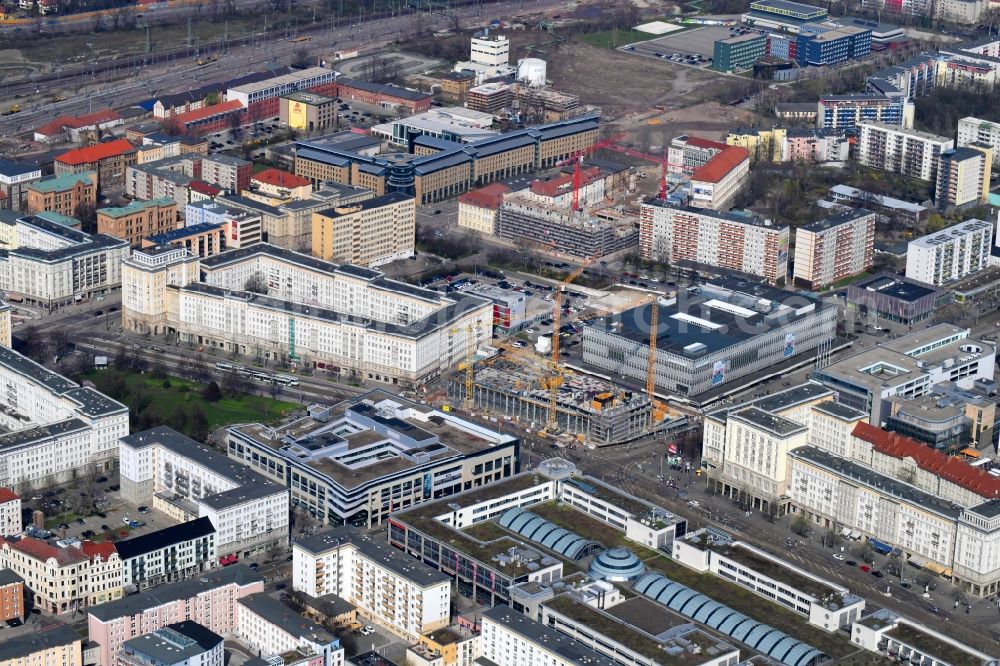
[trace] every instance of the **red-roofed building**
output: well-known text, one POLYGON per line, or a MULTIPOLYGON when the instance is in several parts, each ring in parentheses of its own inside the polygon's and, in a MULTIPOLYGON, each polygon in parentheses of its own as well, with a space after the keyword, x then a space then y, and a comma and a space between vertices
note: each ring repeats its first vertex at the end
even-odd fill
POLYGON ((23 579, 28 593, 33 598, 33 605, 53 614, 64 614, 117 599, 122 598, 124 574, 121 561, 113 544, 98 544, 86 541, 79 546, 58 547, 48 542, 30 537, 24 537, 17 540, 7 540, 0 544, 0 568, 8 568, 23 579))
POLYGON ((188 186, 190 193, 190 203, 194 203, 206 199, 213 199, 224 191, 223 189, 216 185, 199 180, 193 180, 188 186))
POLYGON ((54 171, 57 176, 88 171, 96 171, 98 175, 98 189, 124 186, 127 167, 135 165, 137 158, 136 148, 124 138, 113 141, 68 151, 57 157, 54 162, 54 171))
POLYGON ((300 200, 308 198, 312 191, 311 183, 308 179, 274 168, 269 168, 258 173, 253 176, 250 183, 250 188, 258 193, 282 200, 300 200))
POLYGON ((200 136, 232 128, 235 125, 243 125, 245 118, 245 110, 240 100, 231 100, 172 116, 171 120, 183 133, 196 136, 200 136))
POLYGON ((854 439, 871 445, 871 467, 876 471, 894 478, 905 478, 912 484, 930 493, 963 506, 972 506, 988 499, 1000 499, 1000 477, 993 476, 981 468, 972 466, 960 457, 950 456, 921 442, 861 421, 852 432, 854 439))
MULTIPOLYGON (((527 192, 521 192, 522 196, 550 205, 571 208, 573 196, 573 174, 572 170, 549 179, 537 179, 532 181, 527 192)), ((582 167, 578 198, 581 209, 585 209, 603 203, 605 197, 606 183, 599 167, 582 167)))
POLYGON ((511 188, 499 183, 494 183, 463 194, 459 198, 458 226, 477 231, 486 235, 493 235, 498 212, 503 200, 504 196, 512 192, 511 188))
POLYGON ((735 197, 746 183, 749 175, 750 163, 750 153, 746 148, 735 146, 727 146, 712 157, 702 166, 695 169, 690 179, 691 205, 695 207, 721 210, 729 207, 735 197))
POLYGON ((70 116, 62 116, 36 129, 34 133, 34 140, 42 142, 53 142, 63 140, 76 142, 80 140, 82 132, 107 129, 123 125, 124 121, 120 114, 111 109, 105 109, 78 117, 70 116))
POLYGON ((20 534, 23 528, 22 522, 21 505, 21 501, 18 495, 8 488, 0 488, 0 537, 20 534))

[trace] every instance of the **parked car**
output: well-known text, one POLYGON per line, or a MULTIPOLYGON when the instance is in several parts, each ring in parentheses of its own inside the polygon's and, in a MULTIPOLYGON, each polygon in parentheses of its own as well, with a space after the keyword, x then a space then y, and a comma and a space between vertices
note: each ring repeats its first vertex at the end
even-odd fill
POLYGON ((844 561, 846 559, 845 558, 842 554, 836 553, 833 556, 833 558, 840 561, 844 561))
POLYGON ((870 574, 877 578, 882 578, 884 575, 881 571, 877 570, 872 570, 870 574))
POLYGON ((870 566, 866 564, 862 564, 859 568, 860 568, 860 570, 866 573, 870 572, 871 571, 871 567, 870 566))
POLYGON ((147 506, 139 506, 138 508, 138 512, 142 514, 147 514, 151 512, 151 509, 147 506))

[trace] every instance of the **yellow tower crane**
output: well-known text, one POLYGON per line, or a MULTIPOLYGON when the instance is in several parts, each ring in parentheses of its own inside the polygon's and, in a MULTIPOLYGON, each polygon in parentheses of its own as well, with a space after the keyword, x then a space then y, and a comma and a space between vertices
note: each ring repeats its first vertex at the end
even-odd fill
POLYGON ((591 258, 585 259, 561 281, 553 296, 552 337, 552 346, 549 376, 543 381, 543 386, 549 390, 549 402, 546 421, 545 432, 551 432, 556 429, 558 391, 564 380, 559 356, 560 346, 560 332, 562 308, 562 296, 566 286, 578 278, 599 256, 595 255, 591 258))
POLYGON ((464 366, 459 368, 464 370, 465 376, 465 393, 464 406, 467 411, 471 410, 473 402, 474 380, 474 354, 475 352, 472 335, 474 331, 478 334, 480 327, 480 322, 477 320, 474 327, 472 323, 467 324, 464 328, 453 328, 448 331, 451 336, 463 331, 466 333, 466 350, 464 366))

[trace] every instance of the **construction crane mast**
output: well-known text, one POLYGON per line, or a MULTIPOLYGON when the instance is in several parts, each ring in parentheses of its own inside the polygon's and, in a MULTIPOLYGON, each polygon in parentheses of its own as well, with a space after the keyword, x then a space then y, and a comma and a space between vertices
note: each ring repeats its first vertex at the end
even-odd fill
POLYGON ((560 349, 562 302, 562 296, 567 285, 576 280, 597 258, 596 254, 593 258, 585 259, 562 280, 555 291, 553 298, 553 305, 550 372, 545 384, 549 391, 549 402, 545 430, 549 432, 555 429, 557 421, 557 408, 558 390, 564 380, 559 357, 560 349))
POLYGON ((474 355, 475 351, 472 343, 474 330, 478 331, 479 327, 479 323, 477 319, 475 329, 471 323, 467 324, 464 328, 453 328, 448 331, 451 336, 463 331, 466 333, 466 348, 464 374, 465 387, 464 406, 466 410, 471 410, 473 403, 474 377, 474 355))
POLYGON ((658 298, 654 293, 650 299, 650 311, 649 324, 650 328, 647 364, 646 391, 650 404, 652 422, 661 421, 665 415, 665 406, 656 398, 655 391, 656 367, 656 358, 658 331, 658 298))

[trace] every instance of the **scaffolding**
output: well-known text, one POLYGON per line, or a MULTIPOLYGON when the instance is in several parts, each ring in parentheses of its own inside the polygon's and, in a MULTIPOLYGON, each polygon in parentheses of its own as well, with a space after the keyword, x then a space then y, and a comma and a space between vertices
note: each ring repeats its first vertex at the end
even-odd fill
MULTIPOLYGON (((580 443, 599 447, 625 443, 659 430, 673 430, 686 426, 687 418, 679 414, 659 422, 652 422, 649 399, 639 391, 630 391, 593 377, 575 374, 565 376, 558 390, 556 410, 556 431, 580 443)), ((538 372, 506 359, 499 359, 491 365, 477 364, 472 399, 473 407, 494 416, 506 416, 533 431, 546 424, 549 411, 549 390, 543 386, 544 372, 538 372)), ((456 372, 447 379, 448 398, 457 402, 465 399, 465 376, 456 372)))

